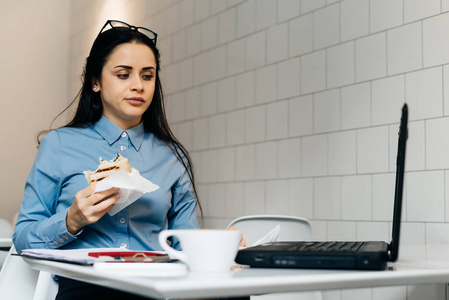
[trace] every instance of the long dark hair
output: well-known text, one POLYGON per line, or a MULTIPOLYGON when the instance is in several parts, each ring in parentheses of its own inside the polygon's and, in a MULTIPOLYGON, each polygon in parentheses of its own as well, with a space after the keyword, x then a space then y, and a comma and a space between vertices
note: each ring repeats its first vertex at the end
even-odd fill
MULTIPOLYGON (((82 76, 82 86, 77 96, 55 119, 57 118, 76 102, 79 97, 79 100, 76 112, 72 120, 62 127, 89 127, 100 119, 103 111, 103 107, 100 95, 92 90, 93 81, 100 82, 101 74, 104 66, 114 49, 121 44, 130 43, 138 43, 148 46, 152 51, 156 59, 156 78, 154 95, 150 106, 142 116, 142 120, 145 132, 152 133, 159 139, 167 144, 186 170, 192 183, 194 193, 197 199, 197 203, 202 218, 202 211, 195 183, 191 159, 186 149, 175 137, 168 124, 165 112, 164 99, 162 88, 159 75, 160 71, 160 54, 153 41, 147 36, 132 28, 122 27, 114 27, 99 34, 94 42, 84 68, 82 76)), ((42 134, 39 134, 38 139, 39 144, 42 134)))

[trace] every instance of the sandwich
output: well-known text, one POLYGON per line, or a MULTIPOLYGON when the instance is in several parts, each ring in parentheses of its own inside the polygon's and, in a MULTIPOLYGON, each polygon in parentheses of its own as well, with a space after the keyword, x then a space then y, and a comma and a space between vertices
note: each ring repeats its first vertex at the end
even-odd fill
POLYGON ((116 157, 111 160, 103 160, 100 156, 100 164, 97 169, 97 170, 93 172, 89 171, 85 171, 83 172, 85 176, 88 183, 92 184, 100 181, 112 174, 120 170, 124 170, 128 173, 132 173, 128 159, 122 156, 121 154, 117 153, 116 157))

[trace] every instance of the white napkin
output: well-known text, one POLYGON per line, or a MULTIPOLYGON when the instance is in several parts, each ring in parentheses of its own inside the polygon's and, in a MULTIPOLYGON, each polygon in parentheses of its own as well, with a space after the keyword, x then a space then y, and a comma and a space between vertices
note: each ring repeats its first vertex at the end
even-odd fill
POLYGON ((260 239, 253 243, 251 246, 255 246, 266 243, 270 242, 279 241, 279 236, 281 228, 280 225, 275 226, 273 229, 260 239))
POLYGON ((143 195, 143 194, 155 191, 155 190, 159 189, 159 186, 144 178, 140 174, 136 169, 132 168, 131 173, 121 170, 109 176, 97 183, 96 188, 93 194, 103 191, 107 190, 114 187, 120 188, 121 197, 112 208, 108 213, 111 217, 126 207, 131 204, 143 195))

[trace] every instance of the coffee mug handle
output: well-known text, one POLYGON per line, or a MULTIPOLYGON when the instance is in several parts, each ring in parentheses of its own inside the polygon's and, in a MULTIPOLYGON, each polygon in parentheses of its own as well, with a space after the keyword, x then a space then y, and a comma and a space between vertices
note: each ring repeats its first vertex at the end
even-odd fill
POLYGON ((181 230, 164 230, 159 233, 159 235, 158 240, 160 245, 164 251, 166 251, 170 258, 173 259, 178 259, 183 262, 187 263, 186 255, 181 251, 177 250, 173 248, 167 244, 167 238, 174 236, 181 233, 181 230))

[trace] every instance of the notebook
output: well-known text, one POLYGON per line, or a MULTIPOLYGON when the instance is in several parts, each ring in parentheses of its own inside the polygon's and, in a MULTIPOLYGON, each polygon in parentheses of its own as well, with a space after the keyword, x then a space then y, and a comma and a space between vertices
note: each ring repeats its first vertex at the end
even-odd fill
POLYGON ((287 241, 265 243, 260 245, 239 250, 235 261, 240 264, 253 267, 270 268, 298 268, 323 269, 379 270, 385 269, 388 262, 394 262, 398 258, 403 189, 405 157, 407 134, 408 111, 407 104, 403 104, 402 115, 399 130, 399 135, 397 159, 396 164, 396 181, 394 199, 394 206, 392 230, 392 239, 390 243, 382 241, 343 241, 309 242, 287 241))

